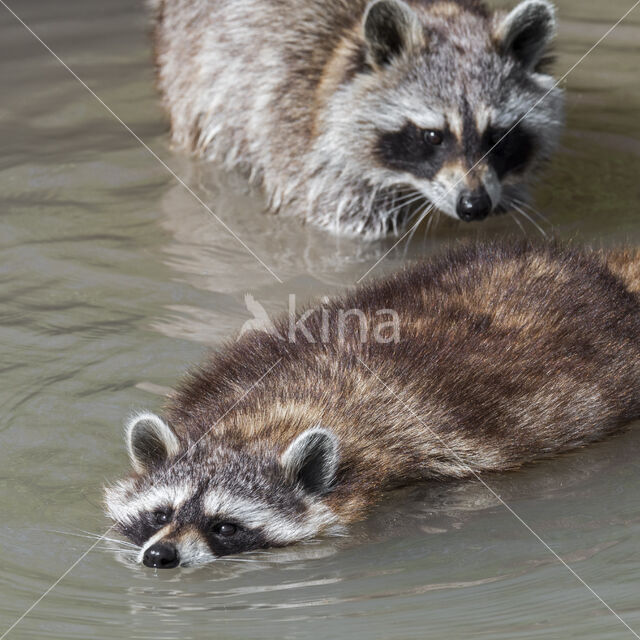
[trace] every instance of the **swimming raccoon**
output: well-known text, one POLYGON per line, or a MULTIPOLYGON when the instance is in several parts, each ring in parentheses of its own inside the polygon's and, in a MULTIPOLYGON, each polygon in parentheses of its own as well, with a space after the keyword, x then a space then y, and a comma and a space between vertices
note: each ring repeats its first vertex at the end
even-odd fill
POLYGON ((147 412, 134 417, 127 426, 127 445, 135 473, 106 490, 106 509, 120 533, 137 545, 136 560, 152 567, 190 566, 252 549, 283 546, 320 535, 339 534, 369 511, 384 491, 420 480, 462 478, 487 472, 513 469, 533 459, 574 448, 607 435, 640 415, 640 251, 595 252, 554 246, 519 244, 469 245, 430 262, 422 262, 354 292, 275 323, 276 331, 247 331, 189 375, 169 403, 165 419, 147 412))
POLYGON ((228 167, 248 168, 252 179, 263 185, 271 210, 296 215, 337 233, 376 238, 400 227, 411 214, 428 213, 430 203, 449 216, 465 221, 480 220, 493 212, 503 212, 527 198, 527 185, 558 142, 563 120, 562 92, 547 73, 548 48, 556 30, 554 7, 545 0, 525 0, 509 13, 491 12, 480 0, 252 0, 156 0, 155 52, 158 84, 171 120, 173 144, 228 167))

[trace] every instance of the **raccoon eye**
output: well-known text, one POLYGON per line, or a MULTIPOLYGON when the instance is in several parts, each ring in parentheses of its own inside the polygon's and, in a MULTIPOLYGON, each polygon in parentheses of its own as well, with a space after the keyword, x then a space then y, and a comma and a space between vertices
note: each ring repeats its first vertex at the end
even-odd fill
POLYGON ((153 517, 156 524, 161 525, 167 524, 170 520, 172 515, 170 511, 160 510, 154 512, 153 517))
POLYGON ((220 523, 214 527, 214 533, 224 536, 232 536, 237 532, 238 528, 237 526, 231 523, 220 523))
POLYGON ((442 132, 435 130, 426 130, 424 133, 424 137, 425 141, 431 145, 435 146, 439 146, 443 141, 443 136, 442 132))

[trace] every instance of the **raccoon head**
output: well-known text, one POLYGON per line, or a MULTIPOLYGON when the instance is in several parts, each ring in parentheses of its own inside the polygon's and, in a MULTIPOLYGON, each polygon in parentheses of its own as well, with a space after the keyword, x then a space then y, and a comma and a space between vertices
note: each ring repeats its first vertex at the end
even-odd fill
POLYGON ((555 8, 546 0, 525 0, 508 14, 489 14, 479 2, 439 2, 407 4, 401 0, 374 0, 368 5, 359 28, 359 37, 346 50, 343 75, 328 105, 321 145, 346 166, 357 166, 359 175, 372 186, 381 190, 413 193, 450 216, 467 221, 484 219, 489 213, 507 210, 516 199, 526 199, 526 188, 532 174, 551 153, 557 143, 563 120, 562 92, 553 86, 553 79, 545 73, 548 46, 556 31, 555 8))
POLYGON ((181 442, 173 429, 155 414, 142 413, 131 420, 126 429, 127 446, 135 474, 105 490, 106 510, 116 529, 136 546, 135 560, 149 567, 166 568, 204 564, 222 556, 262 548, 283 546, 321 534, 339 533, 341 529, 338 519, 322 499, 332 490, 339 459, 337 438, 332 432, 321 427, 313 427, 294 438, 280 455, 259 441, 248 447, 228 446, 206 436, 195 443, 181 442))

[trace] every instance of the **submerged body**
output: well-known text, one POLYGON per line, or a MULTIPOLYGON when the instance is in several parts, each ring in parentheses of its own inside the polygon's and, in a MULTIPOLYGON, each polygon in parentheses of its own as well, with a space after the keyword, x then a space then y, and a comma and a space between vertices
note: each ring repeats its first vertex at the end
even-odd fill
POLYGON ((555 247, 489 244, 458 249, 437 260, 416 265, 303 315, 305 330, 292 333, 286 318, 276 325, 280 332, 251 331, 226 346, 186 378, 167 408, 166 421, 148 413, 134 418, 128 428, 129 451, 137 473, 107 490, 107 509, 121 533, 140 546, 138 560, 150 566, 192 565, 249 549, 289 544, 318 535, 338 533, 369 510, 385 490, 419 480, 466 477, 489 471, 500 471, 604 437, 640 415, 640 254, 635 251, 603 254, 555 247), (398 326, 386 326, 375 334, 363 332, 362 317, 379 326, 380 310, 395 310, 398 326), (340 310, 361 309, 364 314, 338 326, 340 310))
POLYGON ((401 226, 410 214, 427 213, 431 205, 455 218, 470 221, 506 210, 527 199, 527 187, 534 173, 555 148, 562 126, 562 94, 546 71, 547 48, 555 32, 554 9, 546 0, 526 0, 509 13, 493 12, 477 0, 246 0, 156 0, 155 46, 158 82, 171 123, 174 144, 231 168, 241 166, 264 187, 270 208, 285 215, 295 215, 338 233, 378 237, 401 226))

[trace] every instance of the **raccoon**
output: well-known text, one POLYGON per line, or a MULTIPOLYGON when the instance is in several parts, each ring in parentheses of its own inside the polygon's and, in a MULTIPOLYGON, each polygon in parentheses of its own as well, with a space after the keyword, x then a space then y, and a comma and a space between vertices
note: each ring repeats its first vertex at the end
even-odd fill
POLYGON ((527 186, 558 142, 563 120, 563 97, 547 70, 549 46, 557 28, 553 5, 545 0, 525 0, 509 13, 492 12, 479 0, 245 0, 157 0, 155 43, 157 79, 170 119, 174 145, 229 167, 243 167, 264 189, 270 210, 295 215, 339 234, 376 238, 401 228, 409 216, 427 215, 433 207, 454 218, 466 221, 480 220, 528 199, 527 186))
POLYGON ((136 560, 150 567, 192 566, 253 549, 284 546, 319 536, 345 534, 349 524, 364 517, 385 491, 417 481, 452 479, 517 468, 526 462, 596 441, 640 416, 640 250, 599 253, 584 249, 516 243, 459 246, 436 260, 422 262, 321 305, 275 323, 276 331, 247 331, 189 374, 169 402, 164 419, 148 412, 136 416, 127 424, 126 439, 134 474, 106 490, 106 509, 117 530, 136 545, 136 560))

